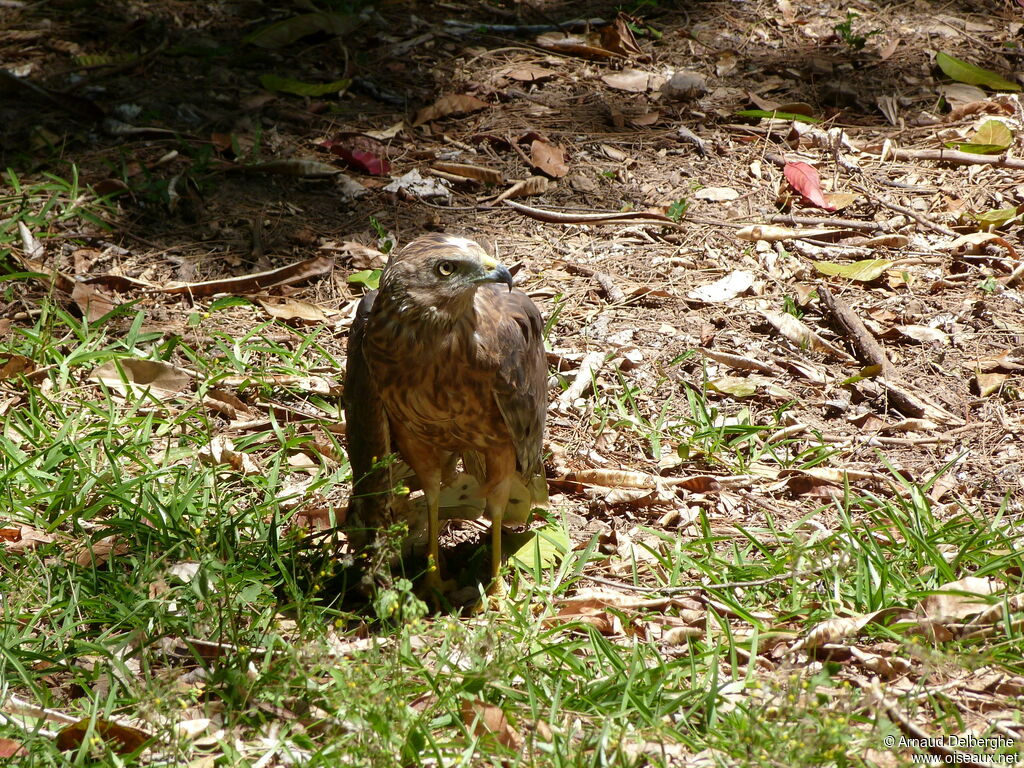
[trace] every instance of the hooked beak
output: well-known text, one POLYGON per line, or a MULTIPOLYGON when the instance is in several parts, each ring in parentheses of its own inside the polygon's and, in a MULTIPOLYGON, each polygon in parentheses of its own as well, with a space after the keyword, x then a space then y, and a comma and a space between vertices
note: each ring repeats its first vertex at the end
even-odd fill
POLYGON ((476 280, 475 282, 482 283, 503 283, 507 285, 510 292, 513 288, 513 277, 509 270, 503 265, 499 264, 496 260, 489 256, 481 257, 481 264, 490 271, 476 280))

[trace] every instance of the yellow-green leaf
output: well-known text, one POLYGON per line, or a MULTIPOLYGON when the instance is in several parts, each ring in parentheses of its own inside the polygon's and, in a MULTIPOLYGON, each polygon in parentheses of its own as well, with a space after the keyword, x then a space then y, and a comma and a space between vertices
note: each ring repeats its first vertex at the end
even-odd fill
POLYGON ((561 524, 552 522, 539 529, 527 531, 523 533, 505 534, 513 551, 510 560, 517 566, 528 571, 534 571, 538 565, 542 568, 554 567, 560 563, 571 548, 569 535, 561 524))
POLYGON ((276 75, 267 74, 260 77, 261 85, 268 90, 294 94, 306 97, 314 97, 332 93, 338 93, 346 90, 351 83, 351 79, 344 79, 328 83, 306 83, 289 78, 280 77, 276 75))
POLYGON ((986 226, 997 227, 1003 226, 1017 218, 1018 212, 1016 208, 1007 208, 1003 209, 994 209, 978 214, 970 214, 979 224, 986 226))
POLYGON ((974 85, 982 85, 994 90, 1021 91, 1021 86, 1005 79, 996 73, 979 67, 940 51, 936 57, 936 62, 941 70, 949 77, 958 82, 974 85))
POLYGON ((303 37, 320 32, 341 36, 350 33, 360 25, 361 21, 357 15, 325 12, 314 12, 289 18, 260 29, 245 38, 245 42, 269 49, 283 47, 303 37))
POLYGON ((366 290, 378 290, 381 269, 367 269, 349 275, 347 279, 349 283, 358 284, 362 285, 366 290))
POLYGON ((749 397, 757 394, 763 382, 759 377, 726 376, 708 381, 708 387, 714 391, 736 397, 749 397))
POLYGON ((843 277, 847 279, 866 282, 876 279, 888 269, 892 262, 881 259, 870 259, 848 263, 838 263, 815 261, 814 266, 818 272, 825 275, 843 277))
POLYGON ((738 117, 752 118, 775 119, 794 121, 812 124, 820 123, 822 119, 792 112, 784 112, 771 110, 751 109, 749 110, 742 110, 735 113, 738 117))
POLYGON ((1013 144, 1013 134, 1003 121, 991 119, 985 122, 975 133, 969 142, 946 142, 947 147, 957 148, 962 151, 977 154, 997 154, 1003 152, 1013 144))

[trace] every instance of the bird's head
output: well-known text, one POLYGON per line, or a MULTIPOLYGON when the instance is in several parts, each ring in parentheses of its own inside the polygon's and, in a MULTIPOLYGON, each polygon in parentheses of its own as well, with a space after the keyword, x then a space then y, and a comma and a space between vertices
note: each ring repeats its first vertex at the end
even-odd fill
POLYGON ((442 234, 431 234, 416 239, 392 256, 382 274, 380 284, 381 295, 396 300, 410 310, 433 310, 447 315, 455 314, 469 307, 479 286, 489 283, 502 283, 512 290, 513 280, 510 271, 485 252, 479 244, 470 239, 442 234))

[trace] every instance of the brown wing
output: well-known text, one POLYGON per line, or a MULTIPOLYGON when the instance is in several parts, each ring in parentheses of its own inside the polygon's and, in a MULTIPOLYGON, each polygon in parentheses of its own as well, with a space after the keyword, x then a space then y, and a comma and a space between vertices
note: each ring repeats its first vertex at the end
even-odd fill
POLYGON ((523 292, 509 291, 503 286, 489 285, 479 289, 485 328, 479 329, 482 343, 498 360, 493 386, 494 397, 515 444, 518 471, 527 480, 541 470, 544 425, 547 403, 547 368, 543 342, 543 320, 537 307, 523 292))
POLYGON ((368 318, 377 292, 369 292, 361 300, 350 331, 344 393, 347 444, 353 482, 348 524, 356 534, 376 528, 385 523, 388 511, 388 496, 392 488, 390 473, 380 462, 391 453, 388 421, 376 386, 366 361, 363 346, 368 318))

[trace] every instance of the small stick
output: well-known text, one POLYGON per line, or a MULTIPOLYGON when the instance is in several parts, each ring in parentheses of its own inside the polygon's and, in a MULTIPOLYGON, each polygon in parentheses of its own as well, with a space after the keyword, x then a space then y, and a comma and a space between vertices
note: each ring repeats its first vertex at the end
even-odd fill
POLYGON ((942 225, 936 223, 909 208, 890 202, 884 199, 862 187, 854 186, 857 191, 864 194, 877 203, 896 212, 908 216, 927 228, 950 237, 957 237, 957 233, 950 229, 942 225))
POLYGON ((559 406, 564 409, 572 407, 574 402, 592 385, 594 377, 605 361, 605 353, 595 351, 587 354, 582 361, 573 382, 559 397, 559 406))
POLYGON ((617 304, 626 302, 626 297, 622 290, 616 286, 611 276, 605 273, 596 271, 584 266, 566 263, 566 270, 567 272, 594 278, 604 292, 609 302, 617 304))

